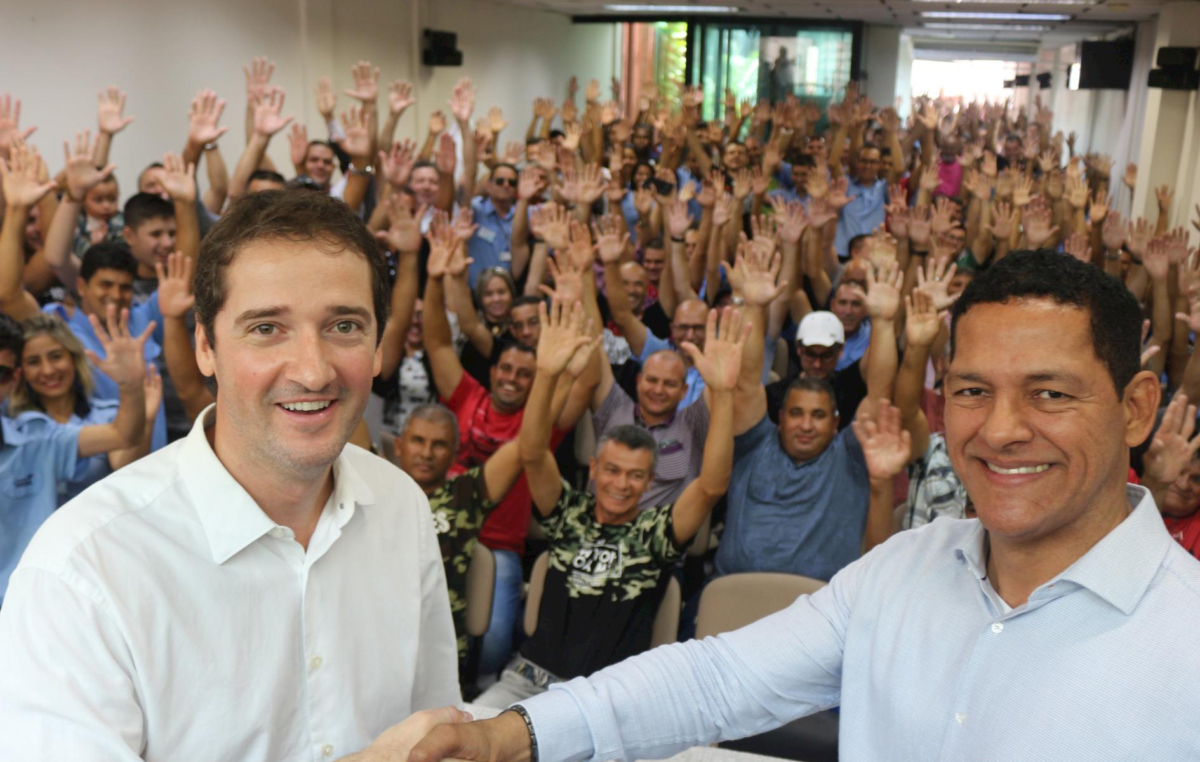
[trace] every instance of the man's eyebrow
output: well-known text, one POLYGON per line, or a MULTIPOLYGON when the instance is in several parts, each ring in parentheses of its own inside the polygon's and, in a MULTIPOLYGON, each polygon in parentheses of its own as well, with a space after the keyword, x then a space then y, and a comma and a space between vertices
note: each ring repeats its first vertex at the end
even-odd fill
MULTIPOLYGON (((1071 372, 1058 370, 1054 371, 1047 370, 1028 373, 1022 379, 1023 383, 1035 383, 1059 381, 1074 384, 1081 384, 1082 380, 1079 376, 1071 372)), ((991 383, 984 375, 972 372, 959 373, 949 372, 946 376, 956 381, 970 383, 991 383)))
POLYGON ((338 305, 329 308, 328 313, 335 316, 356 316, 368 321, 373 320, 373 313, 364 308, 359 306, 343 305, 338 305))
POLYGON ((263 308, 247 310, 240 314, 234 321, 234 326, 239 326, 257 320, 267 318, 277 317, 289 313, 289 308, 282 306, 272 306, 263 308))

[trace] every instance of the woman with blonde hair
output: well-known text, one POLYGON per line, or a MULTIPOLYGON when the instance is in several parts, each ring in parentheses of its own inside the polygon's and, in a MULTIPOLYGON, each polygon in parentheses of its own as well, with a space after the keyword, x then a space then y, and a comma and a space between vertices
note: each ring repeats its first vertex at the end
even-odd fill
MULTIPOLYGON (((118 401, 92 398, 93 385, 89 362, 82 345, 64 321, 56 315, 45 313, 23 320, 24 346, 19 363, 20 371, 18 382, 9 399, 8 413, 11 417, 46 416, 59 423, 69 423, 81 426, 110 423, 116 418, 118 401)), ((74 480, 58 483, 58 506, 62 505, 92 484, 117 469, 148 453, 153 420, 161 400, 161 383, 155 371, 150 371, 145 390, 147 421, 142 443, 136 447, 78 460, 74 480)))

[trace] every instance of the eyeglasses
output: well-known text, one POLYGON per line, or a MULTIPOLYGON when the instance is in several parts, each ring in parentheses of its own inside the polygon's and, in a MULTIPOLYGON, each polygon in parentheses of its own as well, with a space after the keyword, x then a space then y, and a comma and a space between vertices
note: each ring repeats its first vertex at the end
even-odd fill
POLYGON ((497 178, 492 181, 498 185, 507 185, 514 188, 518 187, 519 182, 517 178, 497 178))
POLYGON ((16 371, 15 367, 4 365, 0 365, 0 385, 11 381, 16 371))
POLYGON ((835 349, 828 349, 822 352, 818 352, 808 347, 801 346, 800 351, 803 356, 815 362, 824 362, 834 360, 839 351, 835 349))

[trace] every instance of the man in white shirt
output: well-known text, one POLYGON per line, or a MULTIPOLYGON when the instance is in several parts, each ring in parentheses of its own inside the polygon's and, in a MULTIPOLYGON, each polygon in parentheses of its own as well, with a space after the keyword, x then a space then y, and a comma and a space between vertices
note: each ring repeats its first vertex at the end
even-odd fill
POLYGON ((416 710, 459 703, 454 633, 439 549, 425 495, 409 477, 379 457, 345 444, 360 419, 381 360, 379 337, 387 317, 388 293, 383 260, 370 233, 344 204, 323 194, 272 191, 246 196, 227 212, 206 238, 196 266, 197 359, 200 369, 216 383, 216 403, 201 414, 190 435, 102 481, 60 510, 38 531, 11 580, 0 623, 0 758, 35 760, 392 760, 395 725, 416 710))

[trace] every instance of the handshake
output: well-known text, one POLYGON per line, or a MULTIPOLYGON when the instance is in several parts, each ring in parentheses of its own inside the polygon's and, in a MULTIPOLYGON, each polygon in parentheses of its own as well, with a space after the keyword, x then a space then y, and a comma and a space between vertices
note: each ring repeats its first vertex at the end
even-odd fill
POLYGON ((492 719, 475 722, 470 714, 452 706, 419 711, 382 733, 367 749, 342 759, 343 762, 439 762, 444 759, 474 760, 480 762, 536 762, 531 734, 522 714, 512 711, 506 711, 492 719))

